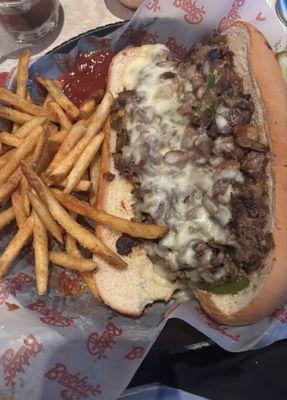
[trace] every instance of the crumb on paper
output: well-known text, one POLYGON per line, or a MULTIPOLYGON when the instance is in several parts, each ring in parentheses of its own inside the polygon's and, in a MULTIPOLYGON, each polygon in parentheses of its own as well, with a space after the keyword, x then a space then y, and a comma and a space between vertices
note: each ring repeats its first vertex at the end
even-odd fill
POLYGON ((14 311, 20 308, 17 304, 5 302, 6 305, 8 309, 8 311, 14 311))

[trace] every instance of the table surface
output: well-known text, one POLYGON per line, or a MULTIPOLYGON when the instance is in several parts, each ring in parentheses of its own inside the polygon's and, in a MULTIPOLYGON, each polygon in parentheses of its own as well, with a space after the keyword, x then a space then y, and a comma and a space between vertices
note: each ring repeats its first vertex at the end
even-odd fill
MULTIPOLYGON (((45 38, 39 41, 39 44, 33 47, 32 52, 34 57, 43 55, 48 51, 67 40, 79 34, 94 28, 119 21, 122 19, 111 13, 106 4, 112 5, 114 9, 117 10, 117 5, 115 0, 113 2, 106 0, 60 0, 61 5, 63 10, 61 20, 59 27, 45 38)), ((0 28, 0 37, 1 41, 0 52, 0 56, 14 49, 16 50, 14 54, 10 56, 0 64, 0 72, 8 71, 16 65, 17 59, 17 51, 20 46, 16 44, 6 36, 5 32, 0 28)), ((122 11, 121 15, 126 16, 122 11)), ((128 11, 127 9, 126 15, 128 15, 128 11)))

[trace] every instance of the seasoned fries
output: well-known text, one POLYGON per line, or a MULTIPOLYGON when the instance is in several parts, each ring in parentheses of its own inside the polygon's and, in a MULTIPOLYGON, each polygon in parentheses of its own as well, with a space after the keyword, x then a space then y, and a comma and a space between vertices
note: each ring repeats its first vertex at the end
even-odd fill
POLYGON ((53 99, 66 111, 67 115, 73 119, 77 118, 79 114, 79 110, 68 98, 54 82, 50 79, 45 79, 41 77, 37 77, 37 80, 41 85, 45 87, 53 99))
POLYGON ((6 210, 1 212, 0 215, 0 229, 7 225, 12 221, 13 221, 15 217, 15 213, 13 207, 11 207, 7 209, 6 210))
POLYGON ((72 124, 62 109, 57 102, 49 102, 47 105, 54 113, 60 124, 62 128, 68 130, 71 128, 72 124))
POLYGON ((59 265, 63 267, 82 272, 89 272, 94 270, 97 266, 97 265, 94 261, 80 257, 75 257, 69 254, 61 252, 51 251, 49 253, 49 258, 52 263, 59 265))
POLYGON ((100 173, 100 166, 101 160, 100 153, 101 152, 97 153, 95 157, 91 163, 89 169, 90 178, 92 186, 90 193, 90 197, 89 200, 91 205, 96 205, 97 200, 98 196, 98 189, 100 173))
POLYGON ((28 195, 32 205, 33 209, 37 214, 40 219, 45 226, 46 228, 59 243, 63 244, 62 231, 57 222, 54 220, 49 211, 45 205, 39 198, 39 197, 32 192, 29 192, 28 195))
POLYGON ((19 128, 17 130, 14 134, 13 136, 15 136, 18 138, 24 138, 34 130, 37 126, 41 125, 48 120, 47 119, 46 117, 33 117, 32 119, 27 122, 19 128))
POLYGON ((2 144, 5 144, 14 147, 19 147, 23 140, 15 136, 10 134, 10 133, 4 131, 0 133, 0 139, 2 144))
POLYGON ((26 164, 22 163, 21 170, 26 177, 30 184, 42 200, 47 206, 51 214, 60 225, 70 234, 74 237, 84 246, 94 253, 104 258, 108 262, 118 268, 125 268, 127 265, 118 255, 111 250, 95 236, 75 221, 73 219, 58 202, 47 186, 42 181, 32 169, 26 164))
POLYGON ((36 283, 39 296, 40 295, 44 295, 46 292, 48 284, 48 275, 49 271, 48 268, 49 264, 48 247, 48 238, 46 229, 44 225, 37 215, 34 211, 32 215, 33 217, 33 235, 34 237, 33 244, 35 256, 36 283))
POLYGON ((26 243, 32 234, 33 228, 33 220, 30 216, 25 222, 23 226, 18 231, 6 248, 0 258, 0 280, 6 274, 8 270, 12 263, 19 253, 22 248, 26 243))
POLYGON ((12 195, 11 200, 12 198, 12 204, 14 211, 15 216, 18 227, 20 229, 23 225, 24 224, 27 217, 24 209, 20 194, 18 190, 16 190, 12 195))
POLYGON ((1 202, 7 199, 14 191, 17 187, 22 177, 22 173, 20 168, 19 166, 16 170, 4 184, 0 185, 0 202, 1 202))
POLYGON ((0 181, 0 185, 8 179, 16 169, 22 160, 24 159, 32 152, 36 145, 39 138, 43 131, 43 127, 38 127, 27 137, 23 141, 14 154, 1 169, 0 181))
MULTIPOLYGON (((25 50, 24 52, 20 54, 18 63, 17 76, 17 84, 16 93, 19 97, 23 99, 27 98, 28 102, 29 101, 27 96, 30 95, 27 91, 28 71, 29 64, 30 60, 30 54, 29 50, 25 50)), ((15 133, 19 127, 19 125, 15 123, 13 127, 12 133, 15 133)))
POLYGON ((67 178, 67 182, 64 191, 66 193, 71 193, 80 181, 83 175, 89 166, 95 156, 99 150, 104 138, 104 134, 105 133, 101 132, 93 138, 87 146, 84 152, 81 154, 67 178))
POLYGON ((48 116, 47 110, 43 109, 43 108, 33 104, 17 95, 11 92, 4 88, 0 88, 0 101, 8 105, 14 106, 15 108, 20 110, 31 115, 38 116, 48 116))
POLYGON ((91 206, 87 203, 81 201, 70 195, 64 193, 57 189, 51 189, 54 195, 60 203, 68 209, 77 213, 83 216, 88 217, 99 223, 107 226, 118 231, 129 234, 130 236, 147 239, 154 239, 162 237, 163 235, 167 233, 167 228, 165 227, 152 224, 143 223, 139 223, 132 221, 126 220, 122 218, 114 216, 105 212, 106 211, 99 210, 91 206))
POLYGON ((26 113, 21 112, 8 107, 2 106, 0 106, 0 118, 2 118, 22 125, 29 121, 33 119, 33 116, 26 113))

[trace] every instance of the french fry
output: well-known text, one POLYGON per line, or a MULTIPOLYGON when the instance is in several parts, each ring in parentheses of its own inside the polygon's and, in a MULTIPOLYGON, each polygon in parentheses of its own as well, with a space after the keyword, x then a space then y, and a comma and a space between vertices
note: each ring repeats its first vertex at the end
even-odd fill
POLYGON ((61 130, 61 131, 53 133, 53 134, 49 136, 49 142, 61 145, 63 143, 67 136, 69 132, 70 131, 65 130, 61 130))
POLYGON ((43 295, 46 293, 48 284, 49 263, 48 246, 48 237, 46 229, 44 225, 35 211, 32 215, 33 219, 33 237, 34 235, 33 245, 35 257, 35 261, 36 283, 37 287, 38 295, 43 295))
POLYGON ((21 198, 21 199, 23 206, 24 211, 27 217, 28 216, 30 215, 30 201, 28 196, 29 186, 29 185, 26 178, 23 176, 20 182, 19 187, 19 191, 21 198))
POLYGON ((18 167, 15 171, 10 177, 4 184, 0 185, 0 202, 1 202, 7 199, 14 191, 17 187, 20 182, 22 177, 22 173, 20 167, 18 167))
POLYGON ((30 202, 31 202, 33 209, 37 214, 40 219, 45 226, 46 228, 59 243, 63 244, 62 231, 60 227, 56 221, 53 218, 45 204, 41 201, 37 195, 30 191, 28 194, 30 202))
POLYGON ((12 195, 12 204, 14 211, 15 216, 18 227, 19 230, 23 225, 24 224, 27 217, 24 209, 20 194, 18 190, 16 190, 12 195))
POLYGON ((79 114, 79 110, 68 98, 61 90, 60 88, 56 86, 54 82, 50 79, 46 79, 39 76, 36 79, 41 85, 45 87, 53 99, 66 111, 67 115, 73 119, 77 118, 79 114))
POLYGON ((37 141, 42 133, 43 129, 40 125, 27 137, 23 141, 17 149, 14 154, 1 169, 0 180, 0 184, 6 181, 6 180, 17 168, 21 161, 27 157, 32 151, 35 148, 37 141))
MULTIPOLYGON (((77 242, 75 238, 68 233, 66 234, 65 243, 67 253, 75 257, 79 257, 81 258, 82 256, 77 246, 77 242)), ((76 220, 77 214, 75 213, 71 213, 72 218, 75 220, 76 220)))
POLYGON ((0 139, 0 156, 2 154, 3 150, 1 138, 0 139))
MULTIPOLYGON (((25 99, 27 95, 28 70, 30 59, 30 54, 29 50, 26 50, 20 54, 18 62, 17 75, 17 82, 16 93, 20 98, 25 99)), ((12 133, 15 133, 19 127, 19 125, 14 123, 12 133)))
POLYGON ((48 174, 55 168, 58 163, 64 159, 64 158, 71 150, 79 140, 84 134, 86 130, 86 129, 80 122, 76 124, 70 129, 70 130, 62 143, 59 148, 51 163, 50 164, 47 169, 47 174, 48 174))
POLYGON ((66 268, 79 271, 82 272, 87 272, 95 270, 97 268, 97 264, 94 261, 86 259, 82 257, 75 257, 69 254, 61 252, 54 251, 50 251, 49 254, 49 258, 52 263, 60 266, 66 268))
MULTIPOLYGON (((81 180, 73 190, 73 191, 78 192, 87 192, 92 188, 92 184, 91 181, 85 180, 81 180)), ((63 181, 55 183, 55 186, 63 187, 63 189, 66 185, 67 181, 65 180, 63 180, 63 181)))
POLYGON ((34 118, 33 117, 33 116, 26 113, 21 112, 8 107, 2 106, 0 106, 0 118, 6 119, 7 120, 12 121, 21 125, 24 124, 34 118))
POLYGON ((11 149, 13 150, 10 150, 4 154, 0 156, 0 167, 1 167, 5 164, 6 164, 8 160, 12 157, 13 157, 13 154, 15 154, 16 149, 11 149))
POLYGON ((101 155, 99 151, 91 163, 89 168, 90 178, 92 185, 92 187, 90 191, 90 198, 89 200, 91 205, 95 205, 97 201, 98 195, 98 187, 99 183, 100 171, 101 155))
POLYGON ((17 72, 17 84, 16 93, 20 98, 25 99, 27 94, 28 69, 30 60, 30 54, 29 50, 25 50, 24 52, 20 53, 19 58, 17 72))
POLYGON ((91 206, 87 203, 81 201, 70 195, 65 194, 58 189, 53 188, 51 190, 53 194, 56 198, 63 206, 69 210, 77 213, 81 215, 92 219, 96 222, 100 224, 108 226, 113 229, 130 235, 130 236, 147 239, 155 239, 161 237, 168 232, 168 228, 166 227, 153 224, 143 223, 139 223, 121 218, 107 213, 104 211, 95 208, 91 206))
POLYGON ((0 101, 11 106, 13 106, 19 110, 28 114, 36 116, 48 116, 47 110, 34 104, 30 103, 25 99, 23 99, 17 95, 11 92, 4 88, 0 88, 0 101))
POLYGON ((26 163, 22 163, 21 166, 22 171, 28 180, 30 184, 42 200, 47 206, 51 214, 58 223, 70 234, 78 240, 81 244, 89 249, 92 253, 97 254, 102 257, 108 262, 116 267, 121 269, 127 267, 127 264, 121 258, 90 232, 77 223, 69 214, 58 202, 50 190, 37 175, 26 163))
POLYGON ((64 191, 66 193, 71 193, 80 181, 83 175, 87 169, 100 148, 104 138, 104 133, 102 132, 98 134, 90 141, 85 150, 80 156, 76 162, 73 168, 69 174, 67 178, 67 182, 64 191))
POLYGON ((95 110, 96 108, 96 100, 93 98, 92 98, 88 100, 80 107, 80 118, 86 119, 90 117, 95 110))
POLYGON ((47 119, 46 117, 34 117, 29 121, 27 122, 19 128, 18 129, 15 133, 14 136, 18 137, 19 138, 24 138, 29 134, 37 127, 45 123, 47 119))
POLYGON ((30 92, 27 88, 27 92, 26 99, 29 103, 33 103, 33 100, 30 92))
POLYGON ((47 134, 45 128, 37 142, 37 143, 31 158, 31 167, 35 169, 35 171, 42 171, 47 166, 49 157, 48 148, 47 134))
POLYGON ((31 236, 33 231, 33 221, 32 217, 26 218, 26 220, 21 229, 19 229, 15 236, 12 239, 2 254, 0 258, 0 279, 4 277, 12 263, 19 253, 23 246, 24 246, 31 236))
POLYGON ((57 102, 53 102, 53 101, 48 103, 48 108, 50 108, 55 115, 62 128, 63 129, 68 130, 71 128, 72 124, 70 120, 68 118, 63 110, 59 105, 57 102))
POLYGON ((100 296, 99 295, 98 290, 94 277, 93 278, 94 273, 92 272, 80 272, 80 274, 84 280, 92 294, 99 300, 101 300, 100 296))
POLYGON ((86 132, 84 135, 65 158, 50 174, 51 179, 60 180, 64 179, 72 169, 74 163, 86 148, 92 138, 100 131, 110 112, 111 107, 113 102, 113 97, 111 93, 107 92, 99 105, 97 109, 92 116, 86 132))
POLYGON ((5 131, 4 131, 0 133, 0 139, 2 143, 13 147, 17 147, 22 143, 22 139, 19 138, 14 135, 12 135, 9 133, 5 131))
POLYGON ((15 217, 15 213, 13 207, 9 207, 9 208, 5 210, 0 213, 0 230, 5 226, 9 224, 15 217))

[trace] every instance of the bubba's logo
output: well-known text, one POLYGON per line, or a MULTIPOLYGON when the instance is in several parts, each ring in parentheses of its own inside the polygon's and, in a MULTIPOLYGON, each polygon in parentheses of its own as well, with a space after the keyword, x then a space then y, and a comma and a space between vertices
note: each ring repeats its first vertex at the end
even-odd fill
POLYGON ((224 335, 225 336, 229 338, 233 341, 238 341, 240 337, 240 334, 234 335, 229 334, 227 330, 228 328, 224 326, 220 325, 209 317, 207 315, 204 311, 204 310, 199 307, 195 307, 195 308, 198 312, 198 313, 202 315, 206 321, 208 326, 224 335))
POLYGON ((159 0, 150 0, 146 6, 146 8, 154 12, 158 11, 159 9, 160 11, 159 0))
POLYGON ((149 32, 143 29, 135 29, 134 30, 132 26, 129 26, 124 32, 121 37, 124 39, 126 39, 130 40, 133 44, 137 45, 146 44, 156 44, 158 40, 158 35, 157 31, 153 32, 149 32))
POLYGON ((256 19, 256 20, 261 22, 266 20, 266 19, 262 13, 261 11, 257 14, 256 19))
POLYGON ((43 346, 36 338, 32 333, 23 339, 23 344, 15 354, 13 348, 10 348, 5 351, 2 357, 3 368, 4 372, 4 381, 6 386, 10 387, 16 384, 14 380, 18 372, 19 373, 24 373, 25 371, 24 366, 30 366, 29 359, 34 356, 41 350, 43 346))
POLYGON ((144 353, 144 348, 139 346, 133 346, 131 350, 124 356, 124 358, 130 360, 141 359, 143 357, 144 353))
POLYGON ((181 59, 186 59, 188 56, 188 51, 186 47, 182 44, 179 44, 174 37, 169 37, 165 44, 170 50, 172 52, 178 57, 181 59))
POLYGON ((240 8, 244 5, 245 1, 246 0, 234 0, 230 11, 227 16, 223 17, 220 21, 218 27, 219 30, 223 30, 227 28, 240 18, 239 11, 240 8))
POLYGON ((47 379, 58 381, 56 382, 65 387, 66 389, 61 390, 60 395, 63 400, 78 400, 85 399, 92 396, 96 396, 101 394, 101 389, 99 383, 95 386, 90 385, 87 381, 89 379, 85 376, 81 377, 80 373, 74 374, 74 375, 70 373, 65 365, 61 363, 56 363, 55 366, 44 375, 47 379))
POLYGON ((99 359, 108 357, 105 354, 108 349, 112 349, 115 342, 114 338, 122 334, 122 329, 115 326, 112 322, 108 322, 104 331, 100 336, 97 332, 93 332, 89 335, 87 343, 87 348, 90 354, 97 357, 99 359))
POLYGON ((21 291, 23 285, 33 282, 33 278, 29 276, 24 273, 20 273, 15 277, 11 279, 5 279, 0 281, 0 305, 4 304, 4 303, 8 298, 10 294, 14 295, 15 296, 17 291, 21 291))
POLYGON ((281 305, 274 313, 272 316, 274 318, 278 318, 281 323, 287 323, 287 311, 283 305, 281 305))
POLYGON ((173 6, 180 8, 186 12, 185 16, 184 14, 184 19, 187 23, 192 24, 197 24, 201 23, 206 13, 204 9, 204 6, 198 7, 196 1, 188 0, 174 0, 173 2, 173 6))
POLYGON ((66 327, 71 325, 74 321, 73 317, 69 317, 63 316, 61 312, 56 310, 51 309, 47 307, 46 306, 44 302, 39 300, 40 301, 35 302, 27 307, 33 311, 38 311, 39 313, 40 314, 44 316, 39 319, 44 323, 52 326, 61 327, 66 327))

